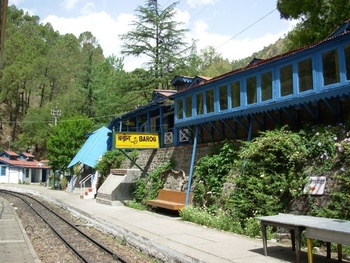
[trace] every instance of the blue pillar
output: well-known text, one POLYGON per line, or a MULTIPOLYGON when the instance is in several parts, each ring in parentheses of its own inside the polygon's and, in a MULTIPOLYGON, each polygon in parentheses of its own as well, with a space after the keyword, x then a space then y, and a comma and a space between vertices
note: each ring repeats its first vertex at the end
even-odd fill
POLYGON ((164 126, 163 113, 163 108, 161 107, 159 108, 160 114, 159 122, 160 124, 160 130, 159 128, 160 134, 159 133, 160 138, 160 147, 163 148, 164 146, 164 129, 163 124, 164 126))
POLYGON ((187 206, 188 205, 191 188, 191 183, 193 175, 194 165, 196 153, 197 142, 198 130, 198 125, 196 125, 195 134, 193 141, 193 147, 192 152, 191 163, 189 175, 188 180, 188 186, 187 190, 186 199, 185 205, 187 206))

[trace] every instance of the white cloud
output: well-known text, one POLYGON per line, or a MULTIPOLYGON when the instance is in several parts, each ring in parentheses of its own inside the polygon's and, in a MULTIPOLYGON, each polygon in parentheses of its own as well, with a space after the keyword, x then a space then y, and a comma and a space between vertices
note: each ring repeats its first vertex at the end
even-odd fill
POLYGON ((129 25, 133 17, 132 15, 124 14, 119 15, 115 20, 110 15, 105 12, 100 12, 98 13, 91 13, 87 15, 81 16, 74 18, 68 18, 53 16, 49 16, 43 20, 43 24, 49 22, 52 26, 62 34, 71 33, 78 37, 82 33, 88 31, 92 33, 96 38, 102 47, 104 51, 106 56, 119 53, 121 43, 119 35, 124 33, 128 31, 129 25))
POLYGON ((190 15, 188 11, 182 11, 179 9, 175 8, 175 12, 174 21, 177 21, 179 23, 183 23, 183 26, 187 28, 187 26, 190 20, 190 15))
MULTIPOLYGON (((90 12, 91 8, 95 7, 91 3, 87 3, 82 10, 85 14, 75 18, 67 18, 50 15, 44 19, 43 23, 49 22, 52 26, 62 34, 71 33, 77 37, 82 33, 88 31, 94 35, 103 49, 105 56, 114 55, 121 58, 121 49, 122 43, 120 35, 132 30, 130 23, 137 18, 131 14, 121 13, 116 18, 105 12, 90 12)), ((279 38, 284 36, 294 26, 296 22, 286 21, 282 21, 287 24, 288 30, 272 34, 265 34, 264 36, 257 38, 248 37, 243 39, 238 36, 232 39, 232 36, 219 34, 210 32, 207 22, 198 20, 194 23, 194 27, 186 36, 185 42, 191 45, 192 39, 196 40, 198 51, 208 46, 212 46, 225 58, 231 60, 245 58, 255 52, 260 51, 263 47, 275 42, 279 38)), ((129 71, 142 66, 147 59, 144 57, 126 57, 124 60, 125 69, 129 71)), ((180 28, 189 28, 190 13, 187 11, 176 10, 176 14, 175 21, 185 23, 180 28)), ((71 7, 78 2, 71 1, 71 7)))
POLYGON ((291 30, 295 23, 294 21, 285 21, 290 24, 288 30, 286 30, 272 34, 268 33, 261 37, 255 38, 248 37, 241 39, 237 37, 233 38, 228 35, 222 35, 208 32, 208 25, 202 21, 197 21, 191 35, 192 39, 197 39, 197 45, 198 51, 204 48, 209 46, 213 46, 219 54, 221 54, 223 58, 226 58, 230 60, 234 60, 241 59, 247 57, 269 45, 276 42, 279 38, 284 37, 287 32, 291 30))
MULTIPOLYGON (((78 37, 82 33, 88 31, 94 35, 102 48, 106 57, 113 55, 121 57, 121 50, 122 42, 120 39, 120 35, 125 33, 131 30, 130 24, 136 18, 130 14, 124 14, 122 13, 117 17, 115 19, 105 12, 99 12, 97 13, 92 13, 74 18, 68 18, 53 16, 49 16, 43 20, 43 24, 49 22, 52 26, 62 34, 71 33, 78 37)), ((127 57, 124 59, 125 69, 129 71, 141 66, 146 60, 142 58, 127 57)))

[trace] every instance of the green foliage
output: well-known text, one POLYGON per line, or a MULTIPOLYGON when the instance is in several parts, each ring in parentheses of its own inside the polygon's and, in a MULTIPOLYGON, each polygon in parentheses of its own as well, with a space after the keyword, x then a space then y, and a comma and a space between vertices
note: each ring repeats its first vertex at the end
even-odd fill
POLYGON ((340 25, 348 19, 348 13, 343 11, 350 9, 350 2, 347 0, 330 1, 326 0, 319 0, 316 5, 314 0, 293 1, 287 0, 279 0, 277 3, 277 7, 281 15, 281 18, 288 19, 297 19, 300 21, 296 29, 290 32, 287 37, 289 40, 289 49, 293 49, 307 45, 321 40, 325 38, 335 30, 336 25, 340 25))
POLYGON ((67 177, 63 176, 61 179, 60 183, 61 185, 61 189, 65 189, 67 185, 67 177))
POLYGON ((119 150, 115 149, 110 151, 105 152, 101 159, 94 168, 100 173, 100 177, 98 183, 100 187, 110 173, 111 169, 115 168, 115 169, 120 167, 122 162, 125 160, 125 157, 119 150))
POLYGON ((130 202, 126 202, 126 206, 134 209, 141 210, 146 210, 148 209, 147 205, 145 205, 135 201, 128 201, 130 202))
POLYGON ((138 158, 139 154, 138 150, 137 149, 133 149, 128 155, 131 159, 136 160, 138 158))
POLYGON ((224 59, 221 54, 217 53, 217 52, 213 46, 209 46, 201 50, 200 57, 202 62, 200 72, 201 75, 210 77, 214 77, 228 72, 232 70, 232 68, 231 64, 228 59, 224 59))
POLYGON ((80 116, 76 116, 71 118, 62 120, 58 122, 58 125, 53 127, 47 142, 48 157, 50 161, 50 165, 54 171, 58 170, 65 171, 69 163, 74 157, 81 147, 86 140, 86 134, 92 130, 93 124, 91 120, 86 117, 80 116))
POLYGON ((335 180, 335 185, 333 190, 330 195, 330 199, 327 205, 321 209, 317 209, 317 206, 312 212, 319 216, 341 219, 346 220, 350 220, 350 213, 348 208, 350 207, 350 169, 349 171, 350 163, 350 132, 348 131, 350 126, 348 122, 346 126, 340 125, 334 128, 339 129, 338 136, 333 139, 334 143, 334 151, 335 153, 332 159, 332 171, 334 171, 333 179, 335 180))
POLYGON ((183 41, 185 33, 189 30, 184 29, 180 29, 181 23, 174 21, 176 2, 171 4, 163 10, 157 1, 147 0, 145 6, 138 6, 136 13, 137 20, 132 23, 135 28, 120 37, 124 42, 122 48, 122 54, 137 56, 144 55, 150 59, 147 63, 150 70, 148 75, 154 78, 153 88, 156 87, 165 89, 170 87, 169 82, 173 76, 173 69, 183 62, 180 55, 186 53, 187 44, 183 41))
POLYGON ((51 127, 47 124, 53 121, 52 117, 48 110, 40 109, 29 109, 28 114, 24 117, 23 122, 22 128, 23 132, 19 136, 17 143, 19 149, 25 150, 29 148, 32 148, 37 159, 41 159, 45 155, 46 151, 46 141, 49 136, 51 127))
POLYGON ((318 170, 323 171, 328 171, 332 168, 333 164, 334 157, 336 152, 335 144, 338 140, 340 136, 336 134, 341 134, 338 130, 343 129, 342 126, 318 126, 316 127, 306 128, 307 135, 305 133, 305 144, 310 153, 309 157, 309 161, 312 166, 313 164, 314 171, 318 170))
POLYGON ((288 131, 284 128, 265 132, 251 142, 245 142, 239 154, 240 159, 235 162, 235 171, 236 177, 234 178, 235 188, 225 203, 226 209, 228 209, 243 223, 246 218, 254 217, 260 215, 270 215, 285 211, 293 197, 302 192, 305 180, 302 169, 306 162, 308 153, 304 140, 299 134, 288 131))
POLYGON ((158 167, 151 173, 146 177, 144 176, 137 179, 136 184, 136 188, 134 192, 133 193, 135 201, 140 203, 145 204, 147 200, 155 199, 157 197, 159 190, 163 188, 164 187, 164 183, 163 179, 161 175, 164 171, 168 170, 174 167, 174 161, 175 160, 171 159, 166 162, 158 167))
MULTIPOLYGON (((196 207, 188 206, 180 211, 180 216, 184 220, 253 237, 260 235, 260 222, 254 218, 261 215, 270 215, 288 211, 290 203, 294 198, 303 195, 303 189, 309 175, 327 173, 331 180, 335 180, 335 185, 327 203, 316 203, 317 199, 310 196, 306 198, 311 208, 309 214, 326 217, 350 220, 350 214, 348 210, 350 203, 350 172, 348 168, 350 164, 350 121, 344 125, 307 127, 299 132, 293 132, 284 128, 265 132, 250 142, 244 142, 234 160, 230 176, 224 176, 227 182, 231 182, 233 187, 225 190, 213 199, 211 205, 207 207, 198 202, 195 203, 196 207), (230 227, 226 222, 232 222, 230 227)), ((202 173, 197 177, 201 179, 196 183, 195 190, 202 194, 212 189, 204 187, 202 180, 207 180, 210 175, 203 164, 207 164, 210 170, 211 164, 207 157, 200 161, 196 172, 202 173)), ((220 163, 220 152, 213 155, 213 160, 220 163)), ((273 229, 269 228, 267 234, 271 237, 273 229)), ((221 153, 222 157, 227 155, 221 153)))
POLYGON ((201 158, 196 166, 194 176, 194 183, 195 187, 194 192, 194 199, 197 205, 200 206, 209 207, 215 204, 216 200, 221 194, 223 185, 226 181, 226 179, 232 167, 233 161, 236 157, 236 153, 234 147, 230 143, 226 142, 217 154, 214 154, 210 156, 206 156, 201 158))
POLYGON ((238 233, 243 233, 240 223, 232 219, 229 214, 222 210, 218 210, 214 213, 211 213, 204 209, 196 207, 190 206, 186 206, 178 212, 182 220, 193 222, 197 224, 203 225, 209 227, 223 230, 238 233))
POLYGON ((344 220, 350 220, 350 213, 349 209, 350 203, 350 171, 346 170, 346 171, 338 173, 335 177, 337 183, 334 190, 331 194, 329 203, 321 210, 316 210, 318 216, 341 219, 344 220))

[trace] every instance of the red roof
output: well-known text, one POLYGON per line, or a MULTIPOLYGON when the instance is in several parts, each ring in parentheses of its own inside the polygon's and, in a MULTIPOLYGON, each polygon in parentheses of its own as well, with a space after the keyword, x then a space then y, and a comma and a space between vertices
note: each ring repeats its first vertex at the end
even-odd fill
POLYGON ((35 158, 35 156, 30 153, 24 152, 23 151, 22 155, 28 158, 35 158))
POLYGON ((166 97, 168 97, 178 92, 175 90, 167 90, 155 89, 154 92, 156 92, 166 97))
POLYGON ((8 155, 11 156, 18 156, 16 157, 20 156, 15 152, 8 150, 3 151, 8 155))
POLYGON ((14 166, 25 168, 36 168, 47 169, 51 167, 45 165, 45 164, 35 160, 31 161, 27 161, 22 159, 12 160, 9 159, 4 157, 0 157, 0 162, 1 162, 14 166))
POLYGON ((22 168, 31 168, 46 169, 51 168, 46 164, 48 163, 40 162, 34 159, 34 155, 30 153, 24 152, 19 155, 15 152, 8 150, 4 151, 5 155, 3 154, 0 155, 0 162, 12 166, 14 166, 22 168), (8 157, 11 156, 11 158, 8 157))

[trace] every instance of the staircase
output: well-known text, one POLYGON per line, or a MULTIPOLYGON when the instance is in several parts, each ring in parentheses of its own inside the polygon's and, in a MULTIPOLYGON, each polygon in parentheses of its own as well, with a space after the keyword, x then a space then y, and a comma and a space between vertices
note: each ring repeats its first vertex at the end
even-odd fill
POLYGON ((96 194, 96 187, 97 181, 94 174, 90 174, 84 178, 79 182, 80 188, 80 198, 83 199, 94 199, 96 194), (86 186, 89 185, 91 186, 86 186))

